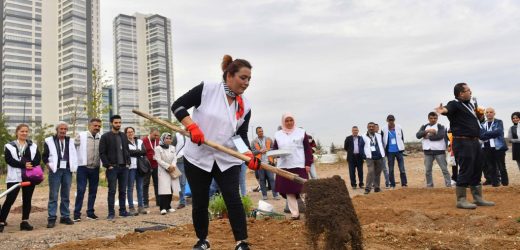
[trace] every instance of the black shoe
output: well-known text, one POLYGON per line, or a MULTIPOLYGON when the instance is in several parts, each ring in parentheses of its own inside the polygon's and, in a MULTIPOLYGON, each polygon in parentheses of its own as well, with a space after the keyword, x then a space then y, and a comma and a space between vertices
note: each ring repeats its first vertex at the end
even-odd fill
POLYGON ((0 232, 1 234, 4 230, 5 224, 0 224, 0 232))
POLYGON ((123 211, 119 213, 119 216, 122 217, 127 217, 132 215, 126 211, 123 211))
POLYGON ((359 186, 359 188, 364 188, 364 184, 362 183, 360 183, 359 186))
POLYGON ((403 184, 402 187, 408 187, 408 185, 407 184, 403 184))
POLYGON ((380 188, 376 188, 375 187, 374 192, 378 193, 376 192, 381 192, 381 189, 380 188))
POLYGON ((20 230, 23 231, 31 231, 33 230, 33 226, 31 225, 26 221, 22 221, 20 224, 20 230))
POLYGON ((498 183, 496 184, 492 184, 492 187, 500 187, 500 184, 498 183))
POLYGON ((288 209, 284 209, 284 213, 290 213, 292 212, 288 209))
POLYGON ((210 245, 208 241, 206 240, 200 240, 193 246, 193 250, 208 250, 210 249, 210 245))
POLYGON ((177 209, 181 209, 186 207, 186 205, 184 204, 179 204, 177 207, 177 209))
POLYGON ((486 180, 484 183, 481 184, 485 186, 487 185, 491 185, 491 183, 490 182, 486 180))
POLYGON ((74 216, 73 221, 76 222, 80 222, 81 221, 81 217, 79 216, 74 216))
POLYGON ((97 220, 99 217, 94 214, 90 214, 92 215, 87 215, 86 219, 87 218, 89 220, 97 220))
POLYGON ((54 228, 55 226, 55 220, 49 220, 47 226, 47 228, 54 228))
POLYGON ((364 193, 366 195, 368 195, 370 192, 371 191, 366 189, 364 193))
POLYGON ((249 249, 249 244, 247 242, 241 241, 235 248, 235 250, 249 250, 250 248, 249 249))
POLYGON ((73 221, 68 217, 64 217, 66 218, 60 218, 60 224, 71 225, 75 224, 74 223, 74 221, 73 221))

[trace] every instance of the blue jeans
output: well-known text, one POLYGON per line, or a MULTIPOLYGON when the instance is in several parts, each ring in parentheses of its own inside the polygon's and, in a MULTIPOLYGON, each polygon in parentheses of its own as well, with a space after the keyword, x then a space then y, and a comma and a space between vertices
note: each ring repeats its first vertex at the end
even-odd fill
POLYGON ((240 187, 240 192, 241 196, 245 196, 247 194, 246 181, 246 177, 247 169, 248 169, 245 163, 242 163, 241 167, 239 183, 240 187))
POLYGON ((396 158, 398 160, 397 161, 400 173, 401 185, 403 186, 407 186, 407 180, 404 163, 404 160, 402 152, 389 152, 388 155, 389 178, 389 179, 391 187, 395 187, 394 166, 396 158))
POLYGON ((84 195, 86 191, 87 181, 89 186, 87 208, 87 216, 91 216, 94 215, 94 206, 96 198, 99 180, 99 168, 95 168, 91 169, 84 166, 79 166, 77 173, 77 192, 75 202, 74 217, 80 217, 83 203, 84 195))
POLYGON ((313 179, 318 179, 317 173, 316 170, 315 165, 313 162, 310 167, 310 178, 313 179))
POLYGON ((275 185, 275 181, 273 173, 269 171, 262 169, 258 169, 257 172, 259 176, 260 188, 263 196, 267 196, 266 178, 268 182, 269 180, 269 185, 271 186, 273 197, 277 197, 278 196, 278 192, 276 192, 274 187, 275 185))
POLYGON ((58 192, 60 192, 60 212, 61 218, 69 218, 70 216, 69 204, 70 202, 69 198, 70 194, 70 189, 72 181, 72 172, 68 169, 57 169, 56 174, 49 170, 49 177, 48 175, 49 185, 49 191, 48 214, 48 220, 51 221, 51 220, 55 221, 57 217, 57 210, 58 192))
POLYGON ((185 194, 185 190, 186 182, 187 182, 185 172, 184 166, 184 162, 182 159, 181 161, 177 161, 177 167, 182 174, 179 178, 180 184, 179 204, 187 205, 186 204, 185 194))
POLYGON ((108 195, 107 199, 108 205, 108 216, 115 216, 115 208, 114 210, 115 203, 116 185, 119 191, 119 210, 120 214, 126 211, 125 200, 126 202, 126 190, 128 179, 128 169, 124 166, 116 166, 111 169, 106 169, 106 176, 108 184, 108 195))
POLYGON ((137 197, 138 207, 143 207, 143 183, 144 177, 139 174, 137 170, 138 169, 129 169, 128 174, 127 196, 129 206, 130 210, 134 208, 133 200, 133 196, 134 182, 136 185, 137 197))

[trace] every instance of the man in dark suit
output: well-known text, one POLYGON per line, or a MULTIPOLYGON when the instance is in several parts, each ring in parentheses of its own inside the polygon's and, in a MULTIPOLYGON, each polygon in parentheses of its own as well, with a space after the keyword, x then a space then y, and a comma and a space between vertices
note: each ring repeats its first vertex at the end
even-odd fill
POLYGON ((344 148, 347 152, 347 159, 349 167, 349 172, 352 189, 357 189, 356 178, 356 169, 358 175, 359 183, 359 187, 362 188, 364 187, 363 178, 363 155, 364 141, 362 137, 358 136, 359 130, 357 126, 352 126, 352 135, 346 137, 344 144, 344 148))

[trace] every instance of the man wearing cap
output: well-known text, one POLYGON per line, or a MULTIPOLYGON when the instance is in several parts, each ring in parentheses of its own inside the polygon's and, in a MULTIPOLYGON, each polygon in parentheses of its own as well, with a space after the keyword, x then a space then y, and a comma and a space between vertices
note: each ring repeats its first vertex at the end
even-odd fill
POLYGON ((460 168, 456 183, 456 188, 457 208, 468 209, 474 209, 478 206, 495 206, 494 202, 490 202, 483 199, 482 192, 481 178, 484 161, 484 157, 479 139, 482 133, 480 122, 484 120, 482 115, 470 101, 472 93, 469 87, 466 83, 459 83, 454 86, 454 95, 456 100, 451 101, 445 106, 441 104, 434 109, 437 113, 448 116, 453 136, 453 150, 456 160, 460 168), (469 186, 475 202, 471 203, 466 200, 466 190, 469 186))
POLYGON ((387 121, 388 125, 383 127, 382 132, 383 139, 383 143, 385 150, 387 154, 389 171, 389 176, 390 186, 395 189, 394 165, 396 159, 397 161, 400 173, 401 187, 407 187, 407 179, 404 162, 403 153, 405 149, 404 140, 404 136, 403 131, 400 125, 395 124, 395 116, 391 114, 387 116, 387 121))

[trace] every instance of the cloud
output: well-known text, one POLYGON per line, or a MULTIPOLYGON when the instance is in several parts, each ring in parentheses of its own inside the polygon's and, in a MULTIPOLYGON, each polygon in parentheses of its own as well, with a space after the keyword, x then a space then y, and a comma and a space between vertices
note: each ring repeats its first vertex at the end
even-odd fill
MULTIPOLYGON (((386 1, 382 0, 352 1, 341 0, 301 1, 288 0, 266 1, 124 1, 113 0, 101 2, 103 64, 110 70, 113 59, 112 20, 118 13, 157 13, 172 19, 175 90, 177 97, 203 80, 219 81, 221 76, 219 66, 222 55, 227 53, 239 58, 248 59, 253 65, 253 78, 246 94, 253 104, 252 126, 263 125, 267 134, 273 134, 284 111, 294 112, 298 124, 314 134, 327 146, 332 142, 340 145, 354 124, 363 127, 369 120, 383 124, 387 114, 393 113, 404 128, 407 140, 413 140, 415 132, 426 120, 426 114, 441 102, 445 103, 452 99, 452 88, 455 83, 463 81, 468 82, 484 106, 495 106, 498 114, 508 122, 509 113, 519 109, 516 95, 519 75, 520 8, 518 1, 386 1)), ((448 124, 446 118, 441 118, 441 123, 448 124)))

